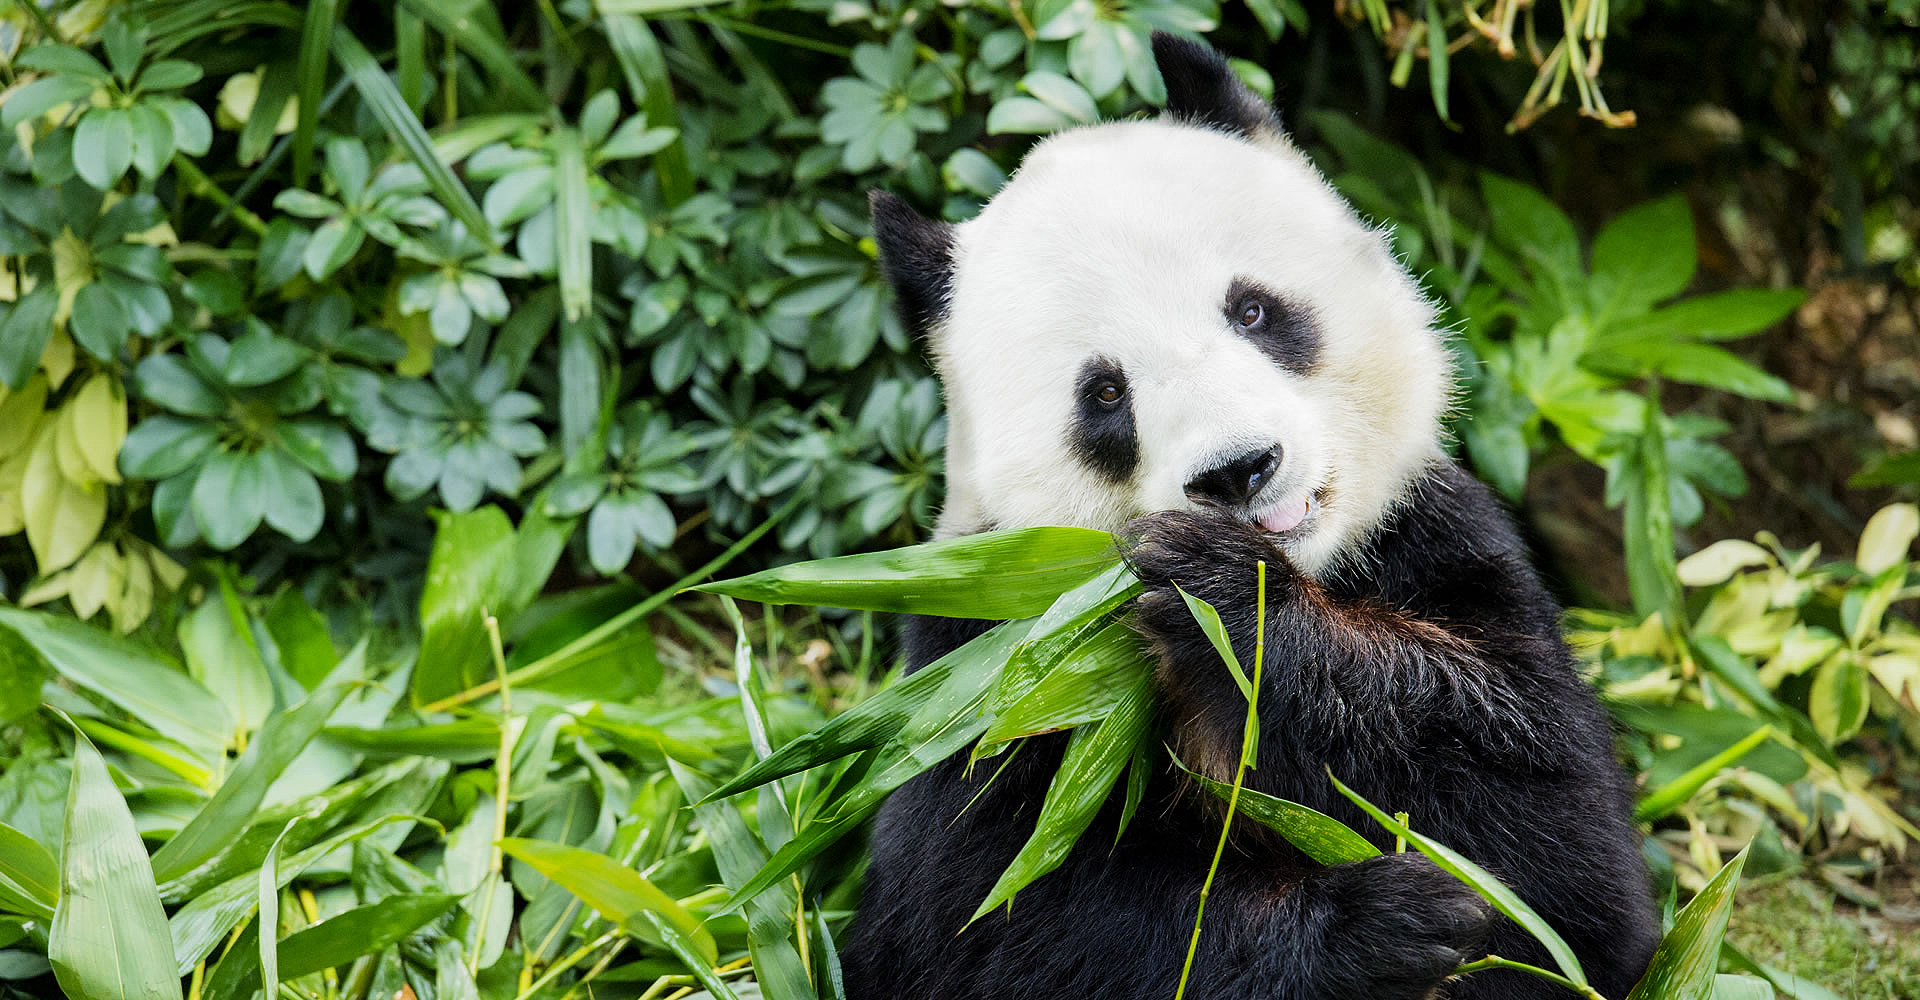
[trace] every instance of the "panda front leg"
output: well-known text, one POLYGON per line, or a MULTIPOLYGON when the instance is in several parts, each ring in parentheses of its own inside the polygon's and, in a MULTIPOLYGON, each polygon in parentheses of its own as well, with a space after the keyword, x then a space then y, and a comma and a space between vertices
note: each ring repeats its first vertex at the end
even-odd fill
MULTIPOLYGON (((1418 588, 1451 612, 1433 612, 1361 596, 1341 597, 1294 570, 1266 534, 1221 512, 1165 512, 1137 520, 1127 534, 1126 556, 1147 587, 1137 605, 1137 621, 1159 656, 1157 683, 1173 746, 1194 770, 1225 780, 1237 760, 1247 703, 1181 599, 1175 585, 1217 607, 1242 663, 1251 669, 1257 611, 1255 562, 1268 563, 1259 765, 1248 776, 1249 787, 1304 803, 1340 818, 1384 847, 1387 835, 1330 787, 1328 770, 1383 809, 1410 812, 1415 827, 1495 871, 1567 939, 1604 995, 1624 994, 1643 970, 1656 940, 1638 846, 1604 714, 1567 657, 1550 616, 1540 622, 1501 610, 1546 602, 1536 582, 1493 565, 1448 564, 1418 588), (1474 617, 1460 621, 1457 602, 1449 590, 1473 593, 1474 617)), ((1456 992, 1463 996, 1552 997, 1557 987, 1513 973, 1477 974, 1456 992)), ((1541 948, 1513 924, 1499 920, 1491 944, 1497 954, 1538 964, 1550 961, 1541 948)))

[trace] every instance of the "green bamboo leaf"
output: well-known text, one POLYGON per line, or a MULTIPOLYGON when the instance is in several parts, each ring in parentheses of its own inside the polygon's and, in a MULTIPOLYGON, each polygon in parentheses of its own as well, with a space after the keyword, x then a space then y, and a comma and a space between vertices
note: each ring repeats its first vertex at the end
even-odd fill
POLYGON ((304 187, 310 174, 318 120, 329 62, 328 57, 338 19, 339 0, 315 0, 307 5, 295 70, 296 88, 296 124, 292 139, 293 172, 292 183, 293 188, 304 187))
POLYGON ((1430 89, 1435 110, 1443 121, 1450 121, 1449 101, 1450 54, 1438 2, 1428 2, 1427 7, 1427 36, 1430 89))
POLYGON ((669 930, 689 944, 699 962, 688 961, 691 969, 703 962, 709 970, 719 954, 712 935, 693 914, 632 869, 605 855, 568 845, 521 838, 506 838, 498 843, 499 850, 533 867, 537 872, 568 890, 603 916, 630 933, 673 947, 673 941, 662 931, 669 930), (660 920, 646 921, 647 914, 660 920))
POLYGON ((53 917, 59 895, 60 873, 57 861, 44 847, 24 833, 0 822, 0 908, 43 920, 53 917))
POLYGON ((1012 650, 1028 635, 1032 622, 1019 621, 1002 624, 790 743, 708 794, 701 804, 727 797, 785 776, 882 746, 907 731, 916 719, 941 719, 952 716, 983 693, 1012 650))
POLYGON ((1641 822, 1651 822, 1667 815, 1685 803, 1711 779, 1740 760, 1775 733, 1771 725, 1763 725, 1745 737, 1642 798, 1635 810, 1635 819, 1641 822))
POLYGON ((465 225, 469 233, 490 249, 497 250, 491 230, 479 206, 471 194, 437 153, 429 136, 392 81, 374 58, 343 24, 335 28, 332 43, 334 54, 373 115, 423 174, 439 202, 465 225))
POLYGON ((280 981, 278 959, 278 932, 280 917, 278 868, 281 846, 299 820, 289 820, 269 849, 257 874, 257 913, 256 924, 260 930, 257 941, 263 997, 278 997, 280 981))
POLYGON ((1074 732, 1048 790, 1032 834, 969 920, 969 924, 1005 903, 1011 903, 1019 891, 1060 865, 1111 794, 1114 786, 1134 756, 1137 745, 1145 737, 1152 712, 1150 676, 1142 670, 1113 706, 1111 714, 1074 732))
POLYGON ((436 530, 420 604, 422 634, 419 663, 412 676, 412 696, 423 703, 470 687, 493 676, 488 635, 484 623, 484 613, 506 614, 505 595, 510 586, 516 549, 514 527, 499 508, 489 505, 464 513, 436 513, 436 530))
POLYGON ((1078 646, 1050 666, 1045 675, 1008 704, 992 708, 993 720, 979 741, 982 750, 1007 740, 1076 727, 1107 717, 1132 696, 1136 683, 1149 677, 1152 669, 1142 640, 1130 621, 1114 620, 1085 638, 1078 646))
POLYGON ((1141 583, 1124 564, 1117 564, 1057 599, 1034 624, 1027 639, 1013 652, 995 683, 991 704, 996 713, 1025 696, 1054 670, 1060 661, 1106 624, 1111 613, 1142 591, 1141 583))
MULTIPOLYGON (((331 968, 344 967, 363 955, 376 953, 398 943, 452 909, 463 898, 456 894, 402 892, 347 910, 279 940, 277 951, 277 970, 280 981, 290 981, 331 968)), ((209 981, 206 1000, 216 1000, 212 985, 216 978, 222 983, 218 996, 247 997, 261 993, 260 951, 256 936, 252 942, 238 941, 209 981), (234 951, 243 951, 251 943, 253 950, 231 971, 224 966, 234 959, 234 951)))
MULTIPOLYGON (((167 922, 172 941, 171 954, 175 976, 186 976, 258 905, 259 879, 255 870, 234 877, 195 896, 167 922)), ((397 813, 382 816, 329 837, 276 864, 275 883, 281 889, 326 855, 398 823, 427 823, 437 828, 437 822, 411 814, 397 813)))
POLYGON ((489 93, 505 99, 510 106, 526 109, 544 109, 550 106, 547 96, 519 64, 512 51, 490 30, 487 18, 475 15, 479 0, 401 0, 401 5, 463 50, 491 74, 497 89, 489 93))
POLYGON ((1543 945, 1565 977, 1581 985, 1588 984, 1582 969, 1572 950, 1553 928, 1504 883, 1471 860, 1415 831, 1386 813, 1343 784, 1329 772, 1329 777, 1338 791, 1370 815, 1385 828, 1424 854, 1442 868, 1471 887, 1499 911, 1524 929, 1543 945))
POLYGON ((1197 623, 1225 664, 1242 694, 1251 701, 1254 694, 1253 685, 1237 658, 1218 611, 1208 602, 1192 596, 1176 585, 1177 590, 1197 623))
POLYGON ((1739 974, 1716 974, 1711 982, 1709 994, 1713 1000, 1774 1000, 1776 995, 1773 987, 1767 980, 1739 974))
POLYGON ((213 797, 171 838, 151 858, 155 878, 167 882, 185 877, 195 868, 213 859, 243 826, 254 816, 274 781, 319 732, 350 690, 343 684, 317 690, 298 706, 270 718, 249 744, 213 797))
POLYGON ((14 632, 45 659, 51 668, 73 685, 117 707, 185 749, 207 768, 220 758, 232 725, 226 709, 213 694, 182 672, 180 666, 159 652, 64 617, 0 606, 0 627, 14 632))
MULTIPOLYGON (((603 28, 634 100, 643 107, 650 127, 679 129, 680 122, 664 55, 650 27, 640 18, 630 15, 602 12, 603 28)), ((678 206, 694 193, 694 181, 682 139, 677 138, 654 155, 651 164, 660 177, 662 191, 669 206, 678 206)))
POLYGON ((61 892, 47 940, 47 955, 58 983, 67 996, 79 1000, 178 1000, 182 992, 173 965, 173 946, 147 854, 125 801, 92 743, 76 732, 61 862, 61 892))
MULTIPOLYGON (((553 132, 550 143, 554 158, 555 234, 558 262, 558 277, 565 320, 577 322, 587 317, 592 301, 592 251, 588 169, 579 131, 570 127, 560 127, 553 132)), ((588 401, 597 408, 597 399, 588 401)))
MULTIPOLYGON (((749 947, 756 981, 769 1000, 817 1000, 811 977, 795 943, 793 919, 799 897, 791 881, 778 884, 744 905, 749 947)), ((714 803, 694 806, 695 820, 711 841, 715 864, 724 883, 732 890, 744 885, 770 858, 765 845, 748 826, 740 810, 732 803, 714 803)), ((670 758, 666 762, 683 794, 691 801, 703 801, 714 787, 705 777, 670 758)))
POLYGON ((706 584, 692 589, 772 604, 802 604, 980 619, 1022 618, 1042 614, 1061 595, 1119 560, 1112 536, 1104 532, 1064 527, 1040 527, 1009 531, 984 533, 878 552, 794 564, 735 579, 706 584))
MULTIPOLYGON (((1236 805, 1237 813, 1252 819, 1271 829, 1316 862, 1327 865, 1356 862, 1380 855, 1380 850, 1343 823, 1307 806, 1242 787, 1236 805)), ((1224 802, 1230 800, 1232 789, 1230 785, 1193 772, 1176 757, 1175 765, 1224 802)))
POLYGON ((1711 990, 1739 878, 1749 851, 1745 849, 1726 864, 1676 916, 1671 928, 1660 943, 1644 976, 1625 1000, 1705 1000, 1711 990))

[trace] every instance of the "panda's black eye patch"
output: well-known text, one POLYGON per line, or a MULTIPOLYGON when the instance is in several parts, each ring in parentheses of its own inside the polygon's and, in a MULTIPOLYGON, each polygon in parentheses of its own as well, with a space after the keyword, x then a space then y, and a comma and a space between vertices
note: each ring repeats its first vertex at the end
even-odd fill
POLYGON ((1070 444, 1076 456, 1092 471, 1113 482, 1123 482, 1130 477, 1138 461, 1138 442, 1127 377, 1119 364, 1107 358, 1097 356, 1086 360, 1077 376, 1075 390, 1075 412, 1070 431, 1070 444))
POLYGON ((1275 363, 1285 369, 1303 375, 1311 373, 1318 360, 1320 348, 1319 329, 1310 309, 1298 301, 1280 296, 1247 278, 1241 277, 1232 281, 1225 298, 1223 313, 1234 331, 1246 337, 1275 363))

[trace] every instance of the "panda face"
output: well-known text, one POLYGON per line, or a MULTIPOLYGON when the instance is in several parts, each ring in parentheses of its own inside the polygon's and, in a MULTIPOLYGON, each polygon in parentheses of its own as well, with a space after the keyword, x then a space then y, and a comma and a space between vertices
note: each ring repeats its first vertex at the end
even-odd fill
POLYGON ((1449 390, 1448 361, 1428 304, 1390 253, 1383 234, 1366 228, 1286 138, 1257 122, 1244 133, 1170 117, 1099 125, 1060 134, 1042 143, 975 219, 951 228, 924 222, 904 241, 898 202, 875 200, 883 253, 910 320, 922 321, 949 403, 948 502, 941 534, 1063 523, 1114 531, 1141 514, 1212 504, 1268 529, 1297 566, 1310 573, 1333 564, 1378 523, 1437 449, 1438 420, 1449 390), (909 242, 924 250, 915 271, 902 271, 909 242), (915 274, 939 279, 910 287, 915 274))

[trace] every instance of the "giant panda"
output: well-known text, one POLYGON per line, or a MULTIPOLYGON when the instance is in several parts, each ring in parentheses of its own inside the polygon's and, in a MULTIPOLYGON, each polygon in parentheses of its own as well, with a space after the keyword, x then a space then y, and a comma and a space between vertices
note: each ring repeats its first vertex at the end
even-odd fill
MULTIPOLYGON (((1445 455, 1440 420, 1450 395, 1449 357, 1431 307, 1379 231, 1361 222, 1212 48, 1162 34, 1152 45, 1169 96, 1165 115, 1073 129, 1042 141, 976 218, 956 226, 928 220, 888 193, 871 198, 880 260, 908 324, 926 338, 949 405, 948 498, 938 536, 1062 523, 1114 531, 1145 588, 1134 616, 1157 661, 1156 694, 1164 740, 1191 769, 1227 781, 1238 758, 1246 702, 1179 598, 1176 585, 1216 606, 1244 663, 1255 645, 1255 562, 1269 565, 1259 757, 1247 785, 1333 814, 1388 852, 1364 862, 1322 868, 1255 824, 1239 822, 1212 889, 1187 997, 1292 1000, 1561 997, 1562 988, 1522 972, 1488 971, 1449 980, 1456 966, 1489 954, 1553 966, 1530 937, 1419 853, 1393 853, 1393 840, 1331 788, 1328 773, 1499 875, 1566 938, 1601 994, 1622 999, 1649 963, 1659 929, 1608 721, 1558 633, 1559 613, 1495 496, 1445 455)), ((877 814, 864 898, 844 950, 845 987, 854 1000, 1173 997, 1223 809, 1167 767, 1116 841, 1118 793, 1061 866, 970 927, 966 921, 1030 833, 1064 743, 1038 736, 1005 767, 965 768, 964 752, 902 786, 877 814)), ((916 618, 906 628, 909 669, 921 667, 984 631, 992 623, 916 618)))

